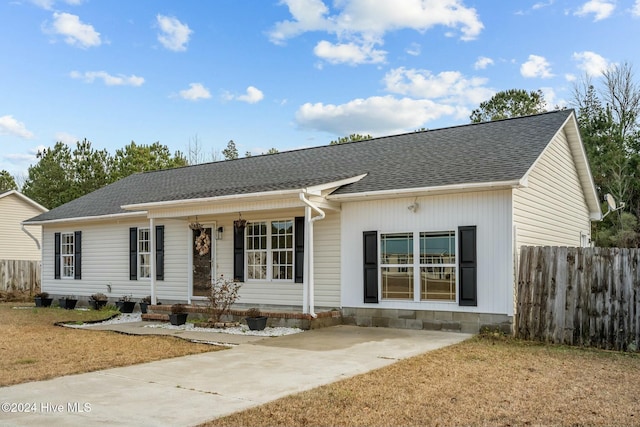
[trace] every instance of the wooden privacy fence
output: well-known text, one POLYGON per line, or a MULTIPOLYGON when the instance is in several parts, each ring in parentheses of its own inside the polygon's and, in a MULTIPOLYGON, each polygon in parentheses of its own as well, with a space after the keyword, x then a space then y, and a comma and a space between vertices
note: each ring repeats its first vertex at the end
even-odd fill
POLYGON ((33 292, 40 287, 41 279, 41 261, 17 260, 0 260, 0 291, 12 291, 16 290, 33 292))
POLYGON ((517 295, 517 312, 515 318, 516 336, 525 339, 541 340, 549 342, 627 351, 638 351, 640 341, 640 249, 600 248, 533 247, 521 247, 517 295))

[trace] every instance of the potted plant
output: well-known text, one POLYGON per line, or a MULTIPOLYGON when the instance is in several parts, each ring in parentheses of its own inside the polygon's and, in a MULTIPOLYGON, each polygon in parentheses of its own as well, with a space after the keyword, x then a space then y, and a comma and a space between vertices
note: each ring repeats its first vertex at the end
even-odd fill
POLYGON ((129 295, 124 295, 117 301, 116 302, 116 306, 121 313, 132 313, 135 307, 136 302, 135 301, 131 301, 131 296, 129 295))
POLYGON ((34 300, 36 307, 50 307, 52 303, 53 299, 54 298, 49 298, 49 294, 46 292, 42 292, 35 294, 34 299, 34 300))
POLYGON ((65 296, 61 298, 59 298, 59 306, 64 309, 71 310, 75 309, 78 299, 74 296, 65 296))
POLYGON ((259 309, 255 308, 251 308, 245 312, 246 316, 245 319, 250 330, 259 331, 265 329, 268 317, 262 315, 259 309))
POLYGON ((188 315, 185 304, 173 304, 171 307, 170 321, 171 325, 179 326, 185 323, 188 315))
POLYGON ((95 293, 97 294, 92 294, 88 302, 90 306, 94 309, 98 310, 105 306, 107 304, 108 298, 105 294, 101 293, 95 293))
POLYGON ((139 301, 139 303, 141 311, 143 314, 147 313, 148 306, 151 305, 151 296, 147 296, 143 298, 139 301))

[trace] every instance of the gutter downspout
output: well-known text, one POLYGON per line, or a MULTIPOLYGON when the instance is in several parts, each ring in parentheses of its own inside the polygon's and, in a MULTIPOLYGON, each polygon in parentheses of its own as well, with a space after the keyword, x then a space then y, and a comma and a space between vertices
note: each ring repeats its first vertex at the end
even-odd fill
MULTIPOLYGON (((309 314, 314 318, 318 317, 314 310, 314 264, 313 241, 313 222, 324 219, 326 216, 325 212, 323 211, 306 198, 304 191, 299 194, 300 200, 306 205, 305 216, 307 224, 305 235, 308 237, 305 242, 306 245, 305 252, 307 259, 307 264, 308 304, 309 314), (319 215, 315 217, 311 217, 312 213, 311 210, 315 210, 319 215)), ((306 302, 304 302, 303 312, 307 310, 306 302)))
POLYGON ((38 241, 36 237, 31 234, 26 228, 25 230, 25 226, 22 222, 21 225, 21 230, 31 238, 36 244, 38 250, 42 249, 41 248, 40 242, 38 241))

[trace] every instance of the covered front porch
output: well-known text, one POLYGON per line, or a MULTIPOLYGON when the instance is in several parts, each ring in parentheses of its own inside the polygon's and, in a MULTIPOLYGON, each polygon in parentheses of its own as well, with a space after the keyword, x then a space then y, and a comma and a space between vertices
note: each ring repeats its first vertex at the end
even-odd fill
POLYGON ((242 283, 237 304, 238 310, 251 307, 273 308, 273 319, 314 318, 318 316, 316 306, 326 310, 340 307, 340 205, 325 199, 331 191, 347 181, 339 181, 311 188, 263 193, 131 205, 123 206, 128 210, 145 212, 150 230, 156 229, 159 224, 171 224, 172 236, 162 236, 153 232, 148 233, 148 254, 158 253, 160 247, 163 252, 162 266, 157 257, 149 256, 149 291, 153 303, 184 302, 192 305, 195 314, 205 304, 212 284, 221 279, 242 283), (181 289, 171 289, 170 295, 182 295, 179 299, 163 300, 167 285, 158 278, 158 269, 182 270, 181 289), (171 266, 172 260, 182 260, 183 266, 171 266), (171 240, 183 240, 180 245, 172 245, 171 240))

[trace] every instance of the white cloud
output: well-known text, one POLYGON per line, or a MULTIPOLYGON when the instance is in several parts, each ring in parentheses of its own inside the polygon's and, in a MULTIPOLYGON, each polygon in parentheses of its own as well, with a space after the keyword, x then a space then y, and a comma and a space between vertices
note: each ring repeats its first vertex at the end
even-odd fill
POLYGON ((424 126, 428 122, 448 115, 459 119, 468 119, 472 109, 495 94, 495 90, 485 86, 488 80, 484 78, 468 77, 457 71, 446 71, 434 75, 428 70, 400 68, 390 70, 384 77, 385 91, 391 94, 384 96, 375 96, 364 99, 355 99, 343 104, 306 103, 299 108, 295 116, 296 123, 302 128, 324 131, 339 135, 354 133, 387 134, 410 131, 424 126))
POLYGON ((528 61, 522 64, 520 68, 521 75, 526 78, 533 78, 537 77, 542 78, 548 78, 553 77, 553 74, 551 73, 550 64, 544 57, 536 55, 529 55, 528 61))
POLYGON ((573 82, 577 80, 577 78, 574 74, 568 73, 566 73, 565 76, 565 80, 567 80, 569 82, 573 82))
POLYGON ((97 79, 101 79, 108 86, 140 86, 145 82, 144 78, 134 75, 126 76, 121 74, 114 76, 104 71, 91 71, 82 73, 77 71, 72 71, 69 76, 75 79, 80 79, 88 83, 92 83, 97 79))
POLYGON ((487 79, 474 77, 469 79, 465 78, 459 71, 447 71, 434 75, 428 70, 407 69, 402 67, 388 71, 384 78, 387 92, 421 98, 436 99, 441 102, 453 105, 470 105, 475 107, 481 102, 491 97, 496 92, 484 86, 487 82, 487 79))
POLYGON ((346 63, 352 65, 367 63, 380 63, 385 61, 386 51, 374 49, 373 44, 361 45, 352 42, 335 44, 323 40, 318 43, 314 49, 315 55, 333 64, 346 63))
POLYGON ((535 3, 532 7, 533 10, 536 10, 541 9, 545 7, 550 6, 554 3, 554 0, 549 0, 546 2, 541 2, 535 3))
POLYGON ((493 65, 494 63, 493 59, 486 57, 482 56, 478 57, 478 58, 474 64, 474 69, 478 70, 479 69, 486 69, 488 65, 493 65))
POLYGON ((195 101, 201 99, 206 99, 211 98, 211 94, 210 94, 209 90, 200 83, 191 83, 189 89, 186 89, 179 92, 180 97, 184 99, 195 101))
POLYGON ((18 121, 11 115, 6 115, 4 116, 0 116, 0 134, 7 135, 14 135, 23 138, 28 139, 34 136, 32 132, 27 129, 24 123, 18 121))
POLYGON ((581 52, 577 52, 572 55, 572 59, 578 62, 578 68, 590 76, 598 76, 611 67, 613 64, 609 63, 605 58, 598 54, 591 51, 585 51, 581 52))
POLYGON ((613 12, 615 8, 615 1, 609 0, 590 0, 582 5, 579 9, 574 12, 575 15, 580 16, 586 16, 590 14, 594 14, 594 22, 602 20, 608 18, 613 12))
POLYGON ((254 104, 260 101, 265 97, 262 91, 258 89, 253 86, 249 86, 246 90, 246 93, 241 95, 235 95, 229 92, 225 92, 223 95, 223 99, 231 101, 232 100, 246 102, 250 104, 254 104))
MULTIPOLYGON (((56 0, 30 0, 32 4, 36 5, 36 6, 46 10, 52 10, 56 0)), ((76 6, 82 4, 84 0, 64 0, 63 2, 67 4, 76 6)))
POLYGON ((640 17, 640 0, 636 0, 631 10, 633 16, 640 17))
POLYGON ((356 99, 344 104, 338 105, 318 103, 314 104, 308 103, 301 106, 296 113, 295 118, 298 125, 303 128, 325 131, 340 135, 344 135, 353 133, 384 134, 403 132, 409 129, 416 129, 422 127, 424 123, 444 116, 456 113, 456 107, 440 104, 425 99, 417 100, 406 98, 398 99, 390 95, 382 97, 378 96, 362 99, 356 99))
POLYGON ((419 56, 421 52, 421 46, 417 43, 412 43, 409 47, 405 49, 406 53, 413 56, 419 56))
POLYGON ((384 33, 397 30, 412 29, 422 33, 436 26, 443 26, 456 31, 461 40, 472 40, 478 37, 484 26, 480 20, 475 9, 466 7, 462 4, 462 0, 398 0, 394 1, 344 0, 334 2, 334 7, 338 9, 334 15, 322 0, 282 0, 288 7, 293 19, 277 22, 269 33, 270 40, 277 45, 303 33, 313 31, 322 31, 336 36, 337 42, 325 42, 316 46, 316 54, 326 54, 323 58, 333 60, 333 63, 383 62, 386 52, 373 48, 384 43, 384 33), (363 62, 362 56, 369 59, 363 62), (353 45, 360 45, 359 49, 353 45))
POLYGON ((161 32, 158 36, 158 39, 163 46, 168 49, 174 51, 186 51, 186 45, 189 41, 190 36, 193 31, 185 24, 184 24, 175 18, 161 15, 157 15, 157 22, 161 32))
POLYGON ((238 96, 237 100, 245 102, 252 104, 256 103, 262 100, 264 96, 263 92, 253 86, 249 86, 246 91, 246 94, 238 96))
MULTIPOLYGON (((56 143, 57 142, 61 142, 67 145, 71 146, 73 145, 81 139, 79 138, 66 132, 57 132, 54 138, 56 143)), ((42 146, 40 146, 36 148, 40 151, 42 146)))
POLYGON ((53 15, 53 24, 47 30, 55 34, 61 35, 65 37, 65 42, 70 45, 85 48, 99 46, 101 43, 100 33, 95 30, 92 25, 82 23, 77 15, 66 13, 59 13, 55 12, 53 15))

